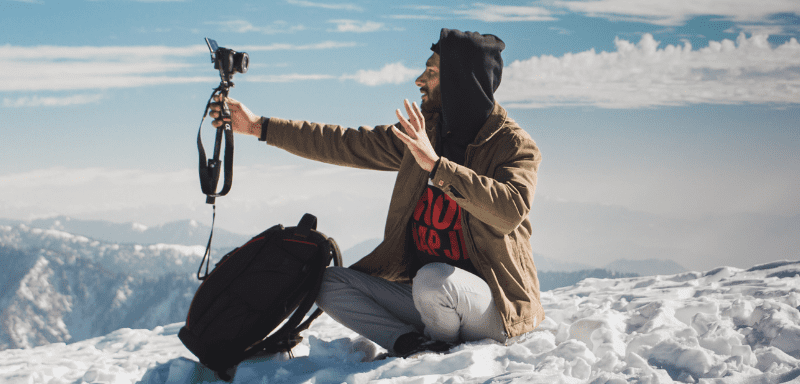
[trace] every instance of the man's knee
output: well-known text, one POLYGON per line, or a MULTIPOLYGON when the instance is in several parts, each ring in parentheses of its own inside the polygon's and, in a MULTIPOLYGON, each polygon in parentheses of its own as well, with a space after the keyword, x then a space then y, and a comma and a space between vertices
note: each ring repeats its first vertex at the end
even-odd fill
POLYGON ((417 273, 413 280, 413 288, 414 296, 422 295, 426 296, 433 293, 441 293, 448 289, 447 279, 452 276, 455 271, 455 267, 444 263, 429 263, 422 267, 417 273))

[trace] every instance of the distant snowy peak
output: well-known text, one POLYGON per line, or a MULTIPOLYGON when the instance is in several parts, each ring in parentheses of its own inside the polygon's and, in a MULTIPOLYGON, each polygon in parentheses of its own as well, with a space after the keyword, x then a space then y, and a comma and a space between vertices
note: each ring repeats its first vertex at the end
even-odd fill
MULTIPOLYGON (((0 220, 0 224, 4 223, 13 226, 21 224, 34 228, 51 229, 84 236, 93 239, 109 242, 139 244, 159 244, 203 245, 207 243, 211 228, 193 220, 187 220, 172 222, 156 226, 149 226, 139 223, 117 223, 95 220, 81 220, 63 216, 27 221, 0 220)), ((249 240, 248 236, 233 233, 220 228, 214 228, 214 247, 229 248, 238 246, 249 240)))
POLYGON ((142 233, 148 230, 148 227, 145 225, 138 223, 131 223, 131 227, 133 231, 142 233))
MULTIPOLYGON (((54 229, 32 228, 24 224, 13 226, 0 225, 0 247, 12 248, 32 255, 54 255, 68 259, 81 258, 95 263, 112 272, 154 277, 173 272, 188 275, 195 271, 205 250, 205 246, 197 245, 193 246, 170 244, 151 244, 147 245, 119 243, 100 241, 54 229)), ((216 249, 211 256, 217 257, 226 251, 216 249)))

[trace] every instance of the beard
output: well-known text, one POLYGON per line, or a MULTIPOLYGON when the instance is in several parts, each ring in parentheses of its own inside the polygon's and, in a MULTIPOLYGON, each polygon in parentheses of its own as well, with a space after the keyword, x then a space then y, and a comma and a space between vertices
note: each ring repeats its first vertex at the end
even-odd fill
POLYGON ((432 113, 437 113, 441 112, 442 105, 441 98, 441 91, 439 85, 433 89, 430 89, 426 87, 421 88, 425 95, 426 95, 426 99, 421 103, 420 108, 423 112, 432 113))

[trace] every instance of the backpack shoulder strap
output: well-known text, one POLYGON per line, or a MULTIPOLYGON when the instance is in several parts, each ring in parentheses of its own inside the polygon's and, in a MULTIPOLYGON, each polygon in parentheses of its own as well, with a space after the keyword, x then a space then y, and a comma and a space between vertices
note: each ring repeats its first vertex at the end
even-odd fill
MULTIPOLYGON (((299 333, 309 328, 311 323, 322 314, 322 310, 318 308, 301 324, 305 316, 314 304, 319 293, 322 281, 322 274, 332 258, 335 266, 342 266, 343 263, 341 253, 336 242, 331 238, 327 238, 323 248, 326 254, 318 267, 318 278, 309 282, 312 284, 305 298, 283 326, 265 339, 244 352, 243 360, 259 352, 264 351, 268 353, 288 352, 303 340, 299 333)), ((316 217, 306 213, 297 227, 309 228, 309 232, 316 227, 316 217)))
MULTIPOLYGON (((339 267, 343 266, 342 256, 337 244, 333 238, 329 238, 327 239, 329 247, 334 263, 334 265, 339 267)), ((324 311, 318 307, 307 319, 294 330, 294 333, 297 334, 309 328, 312 321, 319 317, 324 311)), ((313 297, 316 299, 319 293, 319 287, 316 287, 313 297)))

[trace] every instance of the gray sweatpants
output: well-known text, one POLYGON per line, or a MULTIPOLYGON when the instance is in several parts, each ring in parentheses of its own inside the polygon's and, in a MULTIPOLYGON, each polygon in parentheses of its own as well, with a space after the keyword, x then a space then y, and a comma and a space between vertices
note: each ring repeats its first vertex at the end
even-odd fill
POLYGON ((338 322, 391 352, 397 337, 410 332, 420 332, 433 339, 449 342, 474 341, 489 338, 502 343, 507 342, 500 316, 496 308, 488 285, 478 276, 444 263, 430 263, 419 270, 411 285, 392 282, 343 267, 328 267, 323 277, 322 287, 316 304, 338 322))

